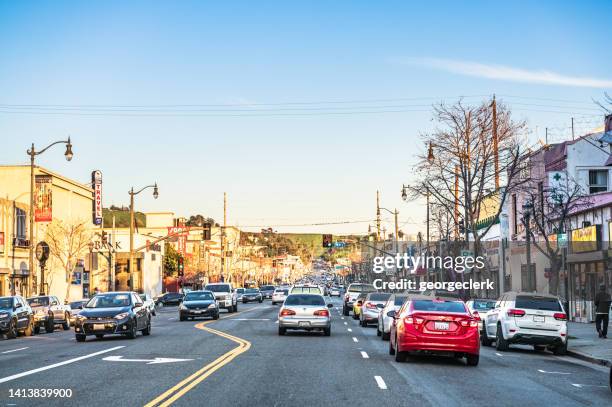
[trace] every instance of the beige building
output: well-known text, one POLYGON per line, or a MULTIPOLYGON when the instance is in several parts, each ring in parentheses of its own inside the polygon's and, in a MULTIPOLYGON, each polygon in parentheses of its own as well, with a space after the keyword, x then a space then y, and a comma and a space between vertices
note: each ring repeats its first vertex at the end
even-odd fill
POLYGON ((34 223, 34 242, 29 242, 30 188, 30 165, 14 165, 12 166, 0 166, 0 295, 8 295, 14 293, 27 296, 43 291, 57 296, 61 299, 68 297, 71 290, 72 272, 78 265, 83 264, 88 252, 87 244, 90 240, 93 226, 92 218, 93 192, 89 184, 82 184, 41 167, 35 167, 35 175, 39 177, 47 193, 34 195, 47 210, 39 213, 39 221, 34 223), (34 270, 29 270, 29 245, 49 240, 51 231, 59 246, 46 263, 45 272, 45 287, 41 287, 41 272, 39 263, 35 260, 34 270), (74 231, 72 239, 63 235, 70 230, 74 231), (67 245, 68 240, 73 244, 71 250, 67 245))

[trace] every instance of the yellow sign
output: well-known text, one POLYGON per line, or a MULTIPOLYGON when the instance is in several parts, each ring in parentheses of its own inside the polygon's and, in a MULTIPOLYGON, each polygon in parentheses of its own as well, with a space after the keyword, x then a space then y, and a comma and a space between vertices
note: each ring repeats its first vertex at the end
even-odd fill
POLYGON ((597 225, 593 225, 583 228, 574 230, 571 232, 572 248, 572 252, 576 253, 579 252, 585 252, 598 250, 598 230, 597 225))

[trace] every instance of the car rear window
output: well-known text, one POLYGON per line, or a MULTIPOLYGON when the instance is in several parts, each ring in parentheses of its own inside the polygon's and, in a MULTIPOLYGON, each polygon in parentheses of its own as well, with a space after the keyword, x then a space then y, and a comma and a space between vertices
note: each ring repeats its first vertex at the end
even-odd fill
POLYGON ((553 311, 563 311, 559 302, 556 298, 533 296, 516 296, 515 306, 516 308, 531 309, 553 311))
POLYGON ((294 287, 291 291, 292 294, 298 294, 302 293, 307 294, 321 294, 321 290, 317 287, 294 287))
POLYGON ((473 303, 473 309, 478 311, 482 310, 486 311, 495 308, 496 301, 491 301, 475 300, 473 303))
POLYGON ((455 301, 447 301, 425 300, 417 300, 413 302, 413 306, 414 310, 419 311, 425 311, 448 312, 466 312, 465 307, 463 302, 455 301))
POLYGON ((373 285, 367 284, 353 284, 349 287, 348 291, 351 292, 373 292, 377 291, 375 287, 373 285))
POLYGON ((263 285, 265 286, 260 287, 260 290, 264 290, 269 291, 269 290, 273 290, 276 288, 273 286, 267 285, 263 285))
POLYGON ((9 309, 13 307, 13 301, 11 297, 3 297, 5 298, 0 298, 0 308, 5 309, 9 309))
POLYGON ((319 295, 299 294, 293 294, 289 295, 285 301, 285 306, 313 305, 317 305, 325 306, 325 301, 323 297, 319 295))
POLYGON ((275 293, 287 295, 289 290, 287 289, 279 289, 275 290, 275 293))
POLYGON ((386 293, 373 293, 375 294, 370 294, 369 299, 371 301, 387 301, 391 295, 392 294, 386 293))

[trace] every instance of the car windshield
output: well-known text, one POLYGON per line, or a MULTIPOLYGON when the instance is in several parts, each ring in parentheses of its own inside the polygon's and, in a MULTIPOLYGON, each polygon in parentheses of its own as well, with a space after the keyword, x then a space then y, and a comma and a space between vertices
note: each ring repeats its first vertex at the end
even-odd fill
POLYGON ((115 294, 105 294, 97 295, 94 297, 87 303, 86 308, 106 308, 125 307, 131 305, 130 299, 130 295, 126 293, 119 293, 115 294))
POLYGON ((245 294, 255 294, 259 292, 259 290, 257 289, 247 289, 245 292, 245 294))
POLYGON ((71 308, 74 309, 82 308, 83 306, 87 301, 74 301, 76 302, 71 302, 70 305, 71 308))
POLYGON ((236 289, 236 292, 240 294, 244 293, 245 291, 245 289, 243 288, 240 288, 236 289))
POLYGON ((139 297, 144 301, 148 300, 147 299, 147 295, 145 294, 139 294, 139 297))
POLYGON ((406 298, 405 296, 396 296, 394 299, 394 305, 397 306, 401 306, 405 302, 406 298))
POLYGON ((10 297, 1 297, 0 300, 0 309, 11 309, 13 305, 13 299, 10 297))
POLYGON ((556 298, 549 297, 529 296, 516 296, 515 308, 530 309, 542 310, 551 311, 563 311, 559 302, 556 298))
POLYGON ((229 292, 230 290, 230 286, 226 284, 220 284, 218 285, 207 285, 205 288, 206 290, 214 292, 229 292))
POLYGON ((472 308, 477 311, 485 311, 490 310, 494 308, 495 308, 496 301, 482 300, 475 300, 473 303, 472 308))
POLYGON ((371 301, 379 301, 377 302, 387 301, 391 295, 392 294, 386 293, 377 293, 373 294, 370 294, 369 299, 371 301))
POLYGON ((49 298, 47 297, 38 297, 34 298, 28 298, 27 301, 29 305, 33 307, 44 306, 48 306, 49 304, 49 298))
POLYGON ((449 312, 464 313, 466 310, 463 302, 457 301, 450 301, 428 300, 417 300, 413 302, 413 306, 414 310, 419 311, 449 312))
POLYGON ((185 296, 184 301, 204 301, 211 300, 211 301, 215 299, 213 294, 209 292, 190 292, 185 296))
POLYGON ((325 306, 325 301, 323 297, 319 295, 303 294, 299 294, 295 295, 289 295, 285 301, 285 306, 297 306, 304 305, 309 306, 307 305, 318 306, 325 306))
POLYGON ((377 291, 375 287, 373 285, 367 284, 353 284, 349 287, 348 291, 351 292, 364 292, 368 293, 369 292, 373 292, 377 291))

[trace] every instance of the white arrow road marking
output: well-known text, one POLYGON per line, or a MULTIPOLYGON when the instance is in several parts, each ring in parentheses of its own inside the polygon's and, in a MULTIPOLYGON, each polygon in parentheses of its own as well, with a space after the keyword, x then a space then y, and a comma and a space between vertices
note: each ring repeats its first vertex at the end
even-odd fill
POLYGON ((157 357, 153 359, 124 359, 123 356, 110 356, 102 359, 106 361, 121 362, 144 362, 147 364, 154 364, 169 363, 190 361, 194 359, 181 359, 169 358, 157 357))
POLYGON ((359 352, 361 353, 362 358, 367 359, 369 358, 369 355, 364 351, 359 352))
POLYGON ((24 347, 22 348, 14 349, 6 351, 0 352, 2 354, 6 354, 19 351, 27 349, 29 349, 29 347, 24 347))
POLYGON ((344 320, 344 317, 341 317, 341 320, 344 320))
POLYGON ((76 362, 102 354, 114 351, 126 347, 124 346, 118 346, 93 353, 68 360, 50 365, 17 374, 11 376, 0 378, 0 383, 3 383, 26 376, 43 371, 58 367, 76 362))
POLYGON ((572 373, 562 372, 555 372, 547 371, 540 369, 538 369, 538 372, 548 374, 553 374, 568 375, 572 373))
POLYGON ((352 337, 353 341, 356 343, 358 343, 358 339, 356 337, 352 337))
POLYGON ((387 385, 386 384, 382 378, 381 376, 374 376, 375 379, 379 388, 383 390, 385 390, 387 389, 387 385))
POLYGON ((578 388, 589 387, 599 387, 606 388, 609 386, 600 385, 596 385, 582 384, 572 383, 571 385, 578 388))

